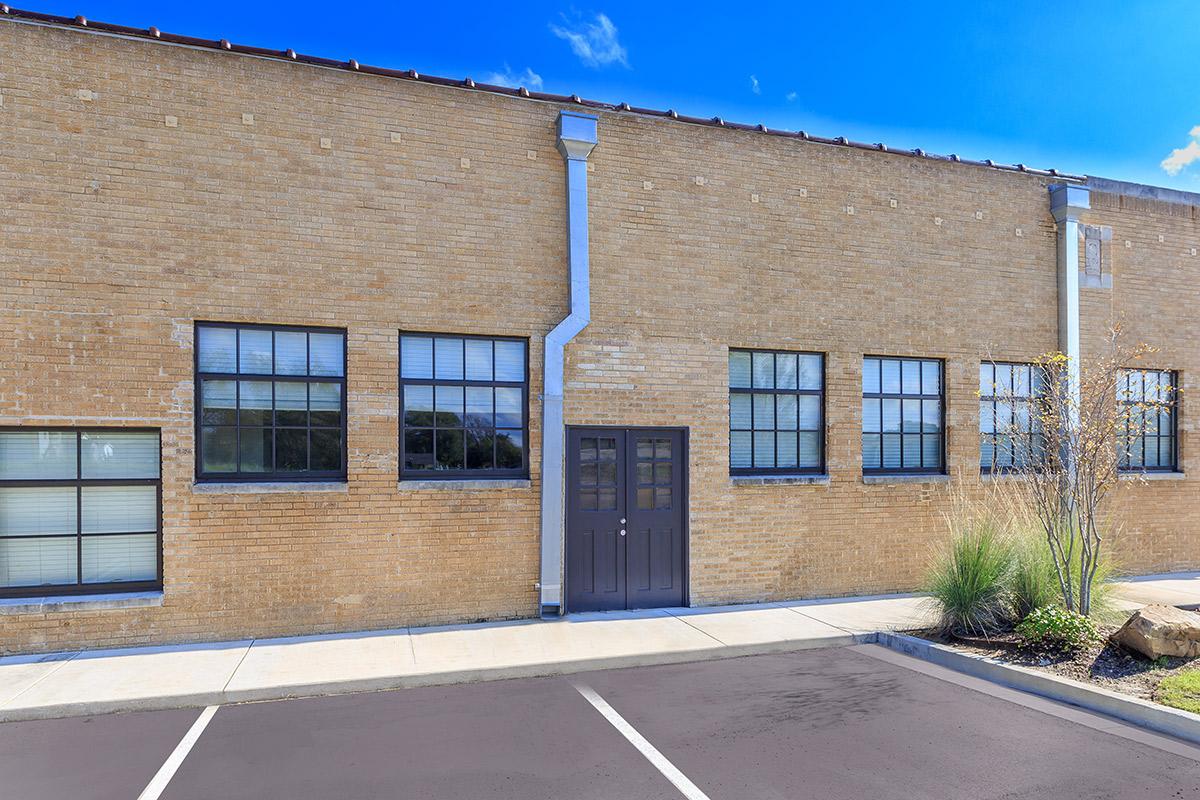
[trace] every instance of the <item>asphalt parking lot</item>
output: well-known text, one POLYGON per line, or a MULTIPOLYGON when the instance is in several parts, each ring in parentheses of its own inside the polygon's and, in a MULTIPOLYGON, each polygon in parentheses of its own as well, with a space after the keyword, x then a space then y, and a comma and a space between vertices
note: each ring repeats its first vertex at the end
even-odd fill
POLYGON ((1136 798, 1200 797, 1200 748, 1135 729, 1108 719, 963 678, 871 645, 534 679, 229 706, 205 713, 196 709, 0 724, 0 796, 30 800, 163 798, 167 800, 433 798, 739 798, 1136 798), (203 715, 208 720, 190 750, 179 746, 203 715))

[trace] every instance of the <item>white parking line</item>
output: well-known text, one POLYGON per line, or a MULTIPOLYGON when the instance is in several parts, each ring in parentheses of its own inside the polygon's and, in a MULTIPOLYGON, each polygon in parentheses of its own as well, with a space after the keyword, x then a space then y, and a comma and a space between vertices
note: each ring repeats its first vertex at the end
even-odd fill
POLYGON ((158 800, 178 769, 209 723, 219 707, 214 705, 205 708, 149 783, 136 800, 158 800))
POLYGON ((573 683, 578 692, 595 708, 656 768, 689 800, 711 800, 708 796, 702 791, 589 686, 581 683, 573 683))

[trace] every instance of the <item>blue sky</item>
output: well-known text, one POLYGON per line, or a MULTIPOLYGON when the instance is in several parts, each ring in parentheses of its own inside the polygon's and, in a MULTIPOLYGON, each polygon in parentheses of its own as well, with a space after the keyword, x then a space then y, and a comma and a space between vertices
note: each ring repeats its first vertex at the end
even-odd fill
POLYGON ((601 0, 594 6, 557 2, 487 3, 322 2, 167 3, 144 0, 24 0, 17 7, 266 46, 480 81, 503 79, 548 91, 752 123, 942 152, 1200 191, 1200 2, 1116 2, 878 3, 666 3, 601 0))

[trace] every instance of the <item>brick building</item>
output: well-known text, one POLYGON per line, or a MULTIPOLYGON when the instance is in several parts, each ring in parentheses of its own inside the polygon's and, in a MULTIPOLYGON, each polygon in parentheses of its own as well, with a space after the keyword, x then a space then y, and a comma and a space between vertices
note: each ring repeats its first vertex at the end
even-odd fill
MULTIPOLYGON (((1157 375, 1187 391, 1200 352, 1192 310, 1200 261, 1200 195, 704 120, 145 31, 3 9, 0 24, 0 599, 0 652, 258 637, 547 615, 589 608, 720 603, 912 590, 935 542, 941 541, 952 484, 983 485, 980 372, 994 361, 1020 381, 1020 365, 1061 346, 1088 355, 1113 320, 1158 350, 1157 375)), ((1190 478, 1192 417, 1184 402, 1143 453, 1123 486, 1119 564, 1136 573, 1200 567, 1200 510, 1190 478)))

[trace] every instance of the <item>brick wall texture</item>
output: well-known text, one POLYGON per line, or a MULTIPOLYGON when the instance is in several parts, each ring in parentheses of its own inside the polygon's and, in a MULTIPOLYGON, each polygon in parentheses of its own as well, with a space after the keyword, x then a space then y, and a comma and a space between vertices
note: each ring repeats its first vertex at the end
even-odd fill
MULTIPOLYGON (((258 637, 532 616, 537 613, 541 339, 567 312, 564 169, 555 147, 555 104, 57 29, 0 23, 0 425, 142 425, 163 429, 164 596, 161 607, 0 615, 0 652, 258 637), (193 327, 195 320, 338 326, 348 329, 348 482, 341 491, 209 492, 194 488, 193 327), (530 337, 531 482, 517 487, 414 489, 398 484, 398 333, 401 329, 530 337)), ((978 366, 981 359, 1023 361, 1057 348, 1055 230, 1042 177, 601 111, 598 144, 589 162, 593 323, 567 348, 567 424, 685 426, 690 430, 690 597, 695 604, 903 591, 916 587, 933 545, 944 539, 952 485, 978 489, 978 366), (735 485, 729 477, 727 351, 731 346, 826 352, 828 485, 735 485), (865 485, 861 476, 861 366, 864 353, 945 358, 949 483, 865 485)), ((1093 346, 1111 319, 1122 318, 1132 338, 1160 347, 1161 367, 1179 370, 1186 398, 1200 353, 1193 319, 1200 234, 1196 208, 1094 194, 1088 223, 1112 226, 1114 289, 1082 289, 1086 345, 1093 346)), ((1200 567, 1200 511, 1191 479, 1125 486, 1127 519, 1116 547, 1123 567, 1136 572, 1200 567)), ((1192 474, 1191 418, 1185 406, 1181 427, 1182 468, 1192 474)))

